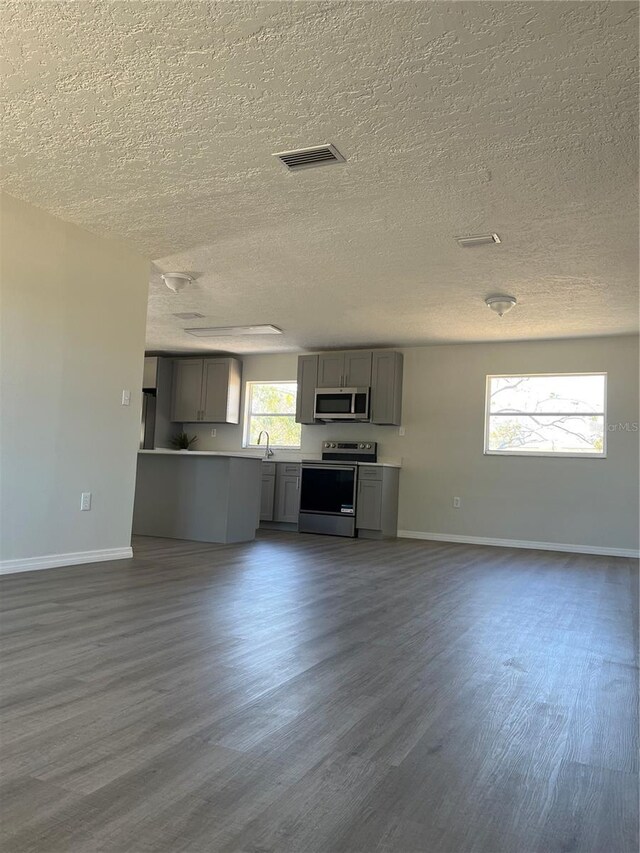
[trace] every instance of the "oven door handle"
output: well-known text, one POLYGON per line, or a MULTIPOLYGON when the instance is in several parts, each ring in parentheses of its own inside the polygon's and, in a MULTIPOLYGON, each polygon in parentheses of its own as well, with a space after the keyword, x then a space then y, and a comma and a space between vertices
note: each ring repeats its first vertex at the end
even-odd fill
POLYGON ((351 471, 355 472, 357 469, 355 465, 350 465, 332 464, 324 463, 316 465, 305 464, 303 463, 301 467, 302 471, 307 470, 336 470, 351 471))

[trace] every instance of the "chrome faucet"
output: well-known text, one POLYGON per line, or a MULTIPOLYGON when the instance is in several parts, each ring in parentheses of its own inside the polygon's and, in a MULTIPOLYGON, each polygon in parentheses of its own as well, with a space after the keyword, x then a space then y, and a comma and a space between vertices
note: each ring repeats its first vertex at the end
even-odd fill
POLYGON ((263 434, 266 435, 266 445, 264 458, 266 459, 273 455, 273 451, 270 448, 270 439, 269 432, 265 430, 261 430, 258 436, 257 445, 261 445, 261 439, 263 434))

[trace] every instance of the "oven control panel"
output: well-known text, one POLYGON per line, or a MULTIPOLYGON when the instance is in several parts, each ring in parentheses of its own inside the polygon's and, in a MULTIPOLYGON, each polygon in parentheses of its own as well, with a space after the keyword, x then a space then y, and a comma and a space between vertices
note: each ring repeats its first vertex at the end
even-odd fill
POLYGON ((323 450, 332 449, 347 450, 351 451, 356 450, 360 450, 375 451, 377 444, 376 442, 339 442, 325 441, 323 444, 323 450))
POLYGON ((373 462, 377 461, 377 442, 373 441, 336 441, 328 440, 323 442, 322 451, 322 459, 327 460, 337 460, 352 461, 373 462))

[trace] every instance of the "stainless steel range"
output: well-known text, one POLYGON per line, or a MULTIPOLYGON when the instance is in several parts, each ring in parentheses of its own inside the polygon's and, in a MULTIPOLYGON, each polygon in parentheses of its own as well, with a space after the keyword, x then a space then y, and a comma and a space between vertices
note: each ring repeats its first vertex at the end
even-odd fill
POLYGON ((321 460, 303 460, 301 468, 301 483, 299 521, 298 531, 351 537, 355 536, 357 482, 358 462, 377 462, 377 443, 370 441, 329 441, 323 443, 321 460))

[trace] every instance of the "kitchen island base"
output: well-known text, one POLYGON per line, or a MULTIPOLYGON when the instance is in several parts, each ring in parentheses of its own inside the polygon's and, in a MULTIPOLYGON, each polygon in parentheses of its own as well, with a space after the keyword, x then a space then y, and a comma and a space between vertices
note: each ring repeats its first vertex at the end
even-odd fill
POLYGON ((133 534, 229 544, 254 540, 259 520, 261 477, 261 460, 257 458, 193 452, 141 451, 138 455, 133 524, 133 534))

